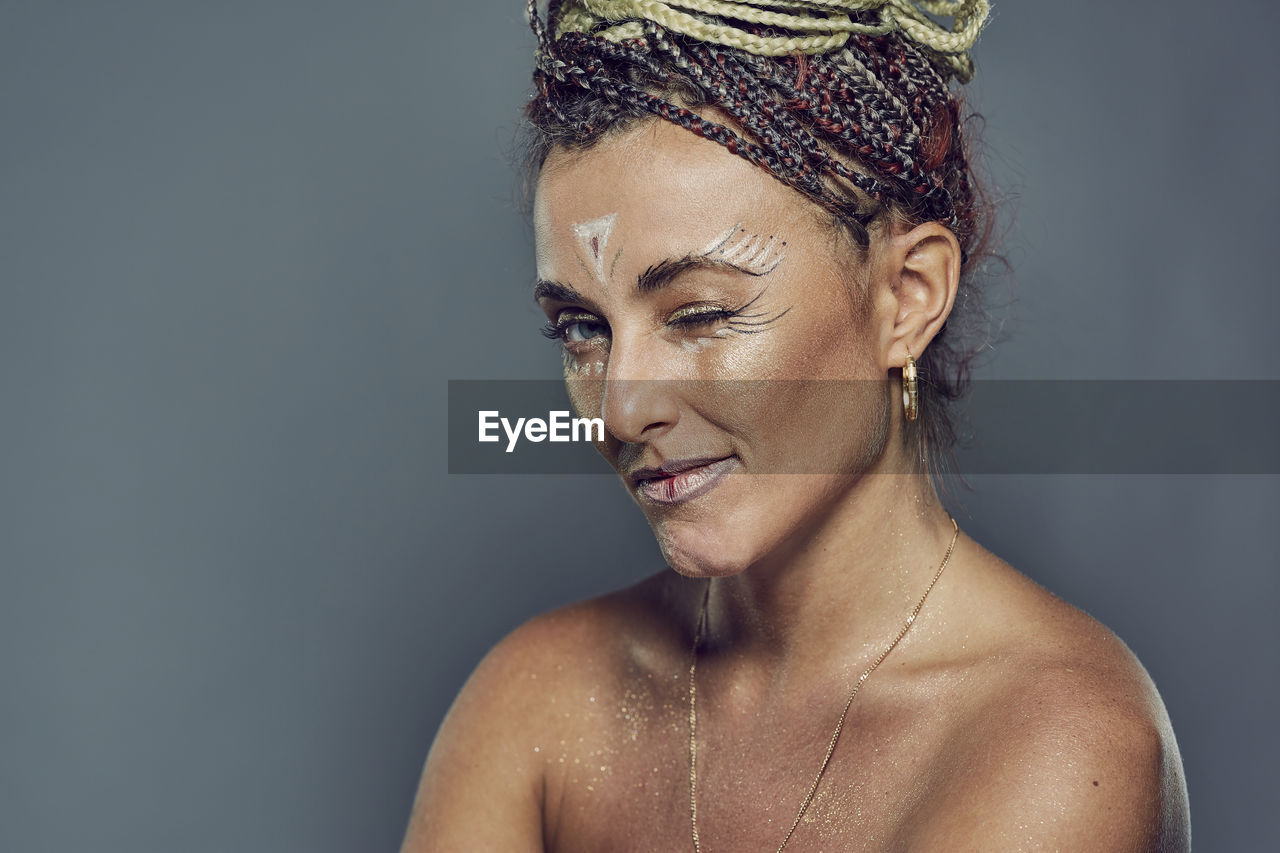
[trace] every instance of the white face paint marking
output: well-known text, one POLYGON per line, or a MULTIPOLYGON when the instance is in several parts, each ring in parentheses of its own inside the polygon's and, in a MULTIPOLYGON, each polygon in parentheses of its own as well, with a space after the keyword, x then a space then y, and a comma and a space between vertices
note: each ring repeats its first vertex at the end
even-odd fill
POLYGON ((785 257, 781 242, 774 236, 751 235, 742 230, 741 222, 716 237, 700 252, 704 256, 719 259, 732 263, 756 275, 762 275, 772 271, 785 257), (736 242, 729 243, 735 235, 740 235, 736 242))
POLYGON ((722 248, 740 227, 742 223, 738 222, 733 226, 711 241, 699 254, 704 255, 710 255, 722 248))
POLYGON ((602 361, 588 362, 578 362, 566 353, 564 359, 566 372, 588 376, 597 375, 603 375, 606 367, 602 361))
POLYGON ((572 230, 584 252, 590 260, 598 281, 602 284, 606 284, 604 272, 604 253, 617 219, 617 213, 611 213, 583 223, 573 224, 572 230))
POLYGON ((745 246, 748 242, 749 238, 742 238, 731 246, 722 250, 719 255, 725 260, 731 261, 735 260, 738 255, 743 252, 745 246))
POLYGON ((770 260, 772 253, 776 249, 777 241, 775 237, 771 237, 764 244, 758 253, 746 260, 746 264, 752 267, 760 267, 766 265, 770 260))
POLYGON ((729 337, 731 330, 727 328, 722 328, 708 335, 692 340, 682 340, 681 345, 684 350, 691 353, 698 353, 710 346, 713 339, 721 339, 729 337))

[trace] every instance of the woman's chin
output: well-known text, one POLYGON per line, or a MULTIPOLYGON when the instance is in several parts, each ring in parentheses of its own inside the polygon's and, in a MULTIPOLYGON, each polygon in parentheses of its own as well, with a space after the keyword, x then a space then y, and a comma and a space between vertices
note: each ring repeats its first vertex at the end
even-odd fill
POLYGON ((709 531, 700 525, 673 525, 660 530, 655 528, 658 543, 668 566, 683 576, 694 578, 703 577, 724 577, 739 574, 750 566, 754 560, 747 549, 744 537, 729 537, 709 531))

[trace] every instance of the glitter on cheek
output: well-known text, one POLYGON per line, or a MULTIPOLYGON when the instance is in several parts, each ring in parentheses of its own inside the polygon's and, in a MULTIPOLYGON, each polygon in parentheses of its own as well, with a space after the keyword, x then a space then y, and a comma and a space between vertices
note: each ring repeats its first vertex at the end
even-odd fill
POLYGON ((604 362, 598 360, 594 362, 580 361, 576 360, 567 350, 564 354, 564 368, 566 373, 571 374, 585 376, 600 376, 604 374, 605 368, 604 362))

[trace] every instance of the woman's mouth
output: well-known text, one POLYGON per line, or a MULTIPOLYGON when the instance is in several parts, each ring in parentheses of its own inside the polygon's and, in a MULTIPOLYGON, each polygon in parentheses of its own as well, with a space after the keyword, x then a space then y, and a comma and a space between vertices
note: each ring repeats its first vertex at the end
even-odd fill
POLYGON ((670 461, 657 468, 643 468, 631 476, 635 490, 641 497, 657 503, 671 504, 688 501, 708 492, 719 484, 736 465, 736 458, 732 456, 720 459, 690 459, 670 461))

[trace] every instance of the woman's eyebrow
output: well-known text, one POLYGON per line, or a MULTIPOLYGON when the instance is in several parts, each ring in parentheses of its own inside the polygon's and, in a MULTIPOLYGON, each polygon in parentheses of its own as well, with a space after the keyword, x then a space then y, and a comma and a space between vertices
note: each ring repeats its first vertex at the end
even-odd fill
MULTIPOLYGON (((687 255, 681 258, 669 258, 650 267, 638 276, 636 289, 639 294, 648 294, 660 289, 689 269, 717 269, 730 270, 756 277, 767 275, 785 258, 785 253, 775 248, 776 240, 771 237, 767 243, 762 242, 748 246, 749 251, 743 252, 734 247, 729 248, 727 258, 723 241, 701 253, 687 255)), ((533 300, 549 299, 566 303, 585 303, 589 300, 571 286, 550 280, 538 279, 533 287, 533 300)))
POLYGON ((557 282, 542 279, 538 279, 533 288, 533 299, 539 302, 546 298, 561 302, 570 303, 581 303, 587 301, 580 293, 571 287, 557 282))
POLYGON ((700 252, 690 254, 680 259, 669 259, 651 267, 641 274, 637 283, 637 291, 642 294, 653 292, 669 283, 682 272, 692 268, 715 268, 733 270, 753 276, 766 275, 778 266, 786 256, 786 242, 773 235, 765 236, 748 232, 740 221, 717 237, 700 252))
POLYGON ((719 258, 700 254, 686 256, 679 259, 667 259, 646 269, 637 279, 637 292, 641 294, 651 293, 667 285, 681 274, 691 269, 720 269, 736 271, 753 276, 766 275, 776 267, 776 262, 762 269, 719 258))

